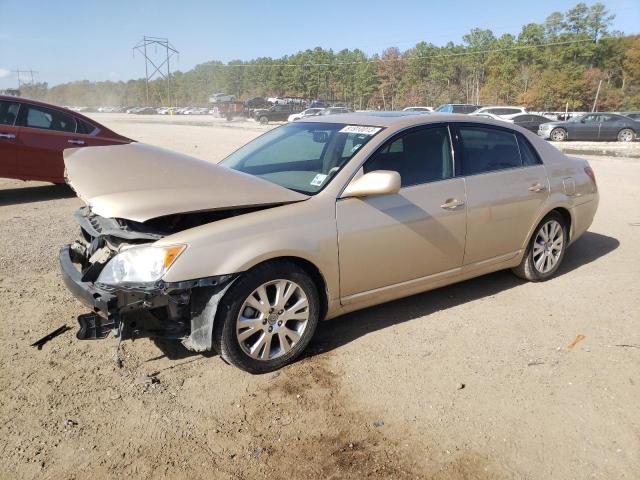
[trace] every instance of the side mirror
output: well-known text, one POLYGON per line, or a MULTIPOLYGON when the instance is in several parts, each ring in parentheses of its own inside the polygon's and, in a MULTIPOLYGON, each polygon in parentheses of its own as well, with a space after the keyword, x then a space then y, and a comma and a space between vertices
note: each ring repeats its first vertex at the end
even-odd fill
POLYGON ((351 181, 343 193, 342 198, 353 197, 364 197, 376 195, 386 195, 395 194, 399 192, 401 185, 401 178, 398 172, 385 170, 379 170, 367 173, 351 181))

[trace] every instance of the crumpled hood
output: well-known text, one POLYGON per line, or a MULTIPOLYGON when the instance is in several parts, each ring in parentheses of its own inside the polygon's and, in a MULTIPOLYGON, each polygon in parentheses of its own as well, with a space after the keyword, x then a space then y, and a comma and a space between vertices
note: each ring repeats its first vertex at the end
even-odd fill
POLYGON ((305 200, 309 197, 256 177, 208 162, 160 148, 140 143, 122 145, 65 149, 64 154, 67 181, 81 199, 87 203, 95 214, 110 218, 120 218, 141 222, 154 218, 173 214, 289 203, 305 200))

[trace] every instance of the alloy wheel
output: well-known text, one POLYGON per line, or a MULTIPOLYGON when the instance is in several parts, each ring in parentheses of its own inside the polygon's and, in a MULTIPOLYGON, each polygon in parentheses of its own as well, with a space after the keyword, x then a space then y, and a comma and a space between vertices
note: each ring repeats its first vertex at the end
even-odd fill
POLYGON ((634 134, 632 130, 628 129, 624 129, 619 132, 618 137, 619 141, 625 142, 629 142, 633 141, 634 137, 634 134))
POLYGON ((533 244, 533 263, 537 271, 544 274, 553 270, 560 260, 564 247, 564 231, 562 225, 556 220, 550 220, 544 223, 538 231, 533 244))
POLYGON ((565 134, 564 130, 560 129, 555 129, 551 132, 551 136, 552 140, 557 141, 564 141, 566 135, 565 134))
POLYGON ((236 323, 236 337, 243 352, 255 359, 265 361, 274 359, 286 354, 299 342, 309 322, 309 301, 303 289, 296 283, 290 280, 279 279, 264 283, 256 289, 247 297, 239 311, 236 323))

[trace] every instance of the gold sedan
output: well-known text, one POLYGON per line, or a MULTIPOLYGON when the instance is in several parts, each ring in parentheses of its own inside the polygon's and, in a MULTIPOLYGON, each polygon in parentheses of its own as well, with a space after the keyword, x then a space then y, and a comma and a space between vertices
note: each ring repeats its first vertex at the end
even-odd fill
POLYGON ((121 340, 132 332, 180 339, 187 348, 197 351, 216 349, 227 362, 253 373, 269 372, 295 360, 309 343, 320 320, 506 268, 530 281, 544 281, 556 274, 568 246, 590 227, 599 201, 594 174, 586 161, 568 157, 527 130, 500 122, 462 115, 394 113, 369 113, 307 118, 272 130, 239 149, 217 165, 141 144, 69 150, 65 154, 68 182, 87 205, 76 214, 82 230, 81 239, 62 248, 59 256, 66 284, 93 312, 79 316, 79 339, 105 338, 112 330, 121 340), (146 328, 138 310, 150 311, 156 328, 146 328))

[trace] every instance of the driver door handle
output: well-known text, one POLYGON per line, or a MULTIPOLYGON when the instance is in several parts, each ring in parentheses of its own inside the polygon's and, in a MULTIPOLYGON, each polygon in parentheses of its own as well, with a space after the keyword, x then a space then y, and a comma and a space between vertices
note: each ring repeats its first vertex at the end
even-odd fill
POLYGON ((85 141, 84 140, 72 139, 67 141, 69 142, 67 143, 78 145, 85 145, 85 141))
POLYGON ((0 138, 9 139, 15 139, 16 137, 16 135, 15 134, 5 133, 0 133, 0 138))
POLYGON ((452 210, 458 207, 463 206, 464 206, 466 202, 455 199, 448 199, 445 203, 441 205, 441 208, 446 209, 452 210))
POLYGON ((536 183, 529 187, 529 191, 536 192, 541 192, 546 190, 546 187, 540 183, 536 183))

